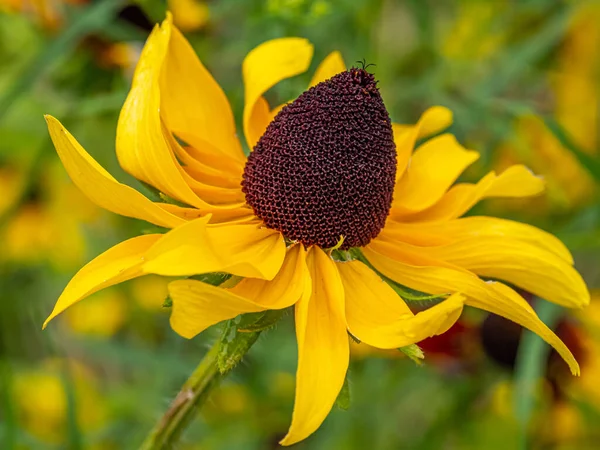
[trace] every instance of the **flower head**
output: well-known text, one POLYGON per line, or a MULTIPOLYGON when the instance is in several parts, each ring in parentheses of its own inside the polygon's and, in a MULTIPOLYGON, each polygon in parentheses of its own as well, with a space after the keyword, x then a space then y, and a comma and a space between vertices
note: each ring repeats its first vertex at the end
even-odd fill
POLYGON ((429 108, 414 127, 391 124, 373 76, 363 69, 347 70, 338 52, 331 53, 318 67, 310 89, 290 104, 272 108, 262 95, 281 80, 307 71, 314 49, 304 38, 285 38, 266 42, 251 51, 242 65, 245 86, 244 133, 252 155, 246 159, 235 131, 233 115, 225 95, 169 18, 150 35, 138 64, 131 90, 120 115, 117 133, 117 154, 123 169, 178 202, 152 202, 137 191, 116 181, 92 159, 54 117, 47 118, 53 142, 70 176, 89 198, 108 210, 171 229, 168 233, 139 236, 117 245, 87 264, 69 283, 48 320, 95 291, 149 273, 177 277, 221 271, 244 278, 234 286, 219 287, 191 279, 175 280, 168 285, 173 304, 170 324, 180 335, 190 338, 214 324, 247 313, 294 306, 299 358, 293 421, 283 445, 299 442, 317 429, 328 414, 344 382, 349 360, 349 332, 372 346, 387 349, 409 345, 444 332, 457 320, 465 303, 502 315, 536 332, 557 349, 576 374, 580 369, 568 349, 538 318, 527 302, 508 285, 490 279, 504 280, 547 299, 569 307, 581 307, 590 297, 567 249, 556 238, 528 225, 486 217, 459 218, 481 199, 489 197, 521 197, 541 193, 544 183, 522 166, 513 166, 501 174, 489 173, 478 183, 453 185, 458 177, 479 155, 464 148, 448 133, 429 140, 414 150, 416 141, 442 130, 451 123, 451 113, 444 107, 429 108), (400 295, 404 287, 437 295, 438 303, 415 315, 400 295))

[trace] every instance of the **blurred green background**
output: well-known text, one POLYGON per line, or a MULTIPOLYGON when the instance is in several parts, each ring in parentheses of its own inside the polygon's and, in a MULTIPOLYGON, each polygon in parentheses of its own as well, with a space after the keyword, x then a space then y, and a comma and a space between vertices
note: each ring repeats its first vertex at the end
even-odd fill
MULTIPOLYGON (((243 98, 241 64, 248 51, 267 39, 284 36, 306 36, 316 46, 312 69, 331 51, 340 50, 348 67, 364 57, 372 66, 393 121, 411 123, 430 105, 448 105, 456 114, 452 130, 467 147, 481 151, 483 157, 466 174, 470 179, 519 161, 547 179, 547 195, 530 201, 486 202, 475 211, 526 221, 554 233, 566 242, 591 289, 600 287, 600 130, 600 2, 547 0, 497 1, 455 0, 210 0, 139 0, 0 0, 0 449, 130 449, 138 446, 220 331, 217 327, 188 342, 169 330, 167 311, 160 307, 166 295, 166 280, 149 276, 103 291, 71 308, 42 332, 41 325, 67 281, 82 265, 112 245, 144 231, 144 224, 99 210, 72 186, 52 147, 42 115, 47 112, 59 118, 95 158, 117 178, 143 190, 139 183, 119 169, 114 151, 116 123, 140 49, 153 24, 162 20, 167 9, 227 94, 240 122, 243 98)), ((349 378, 351 402, 349 410, 335 407, 323 427, 297 449, 598 449, 600 444, 600 298, 595 292, 591 307, 582 313, 548 309, 540 311, 576 354, 582 366, 582 378, 571 378, 549 350, 517 327, 469 310, 448 335, 423 343, 426 361, 420 367, 397 352, 379 352, 355 344, 349 378)), ((248 356, 211 397, 184 435, 180 449, 274 449, 289 426, 293 401, 296 346, 291 317, 286 317, 275 329, 263 334, 248 356)), ((274 105, 300 94, 313 70, 284 82, 269 92, 274 105)))

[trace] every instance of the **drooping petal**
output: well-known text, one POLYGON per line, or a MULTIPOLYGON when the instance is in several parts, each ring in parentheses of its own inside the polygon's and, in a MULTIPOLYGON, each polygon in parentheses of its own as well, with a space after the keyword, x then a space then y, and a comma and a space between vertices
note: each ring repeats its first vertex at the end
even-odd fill
POLYGON ((339 51, 333 51, 323 59, 317 68, 308 87, 312 87, 338 74, 347 70, 341 54, 339 51))
POLYGON ((467 167, 479 158, 479 153, 467 150, 450 134, 444 134, 428 141, 417 149, 411 159, 410 164, 402 177, 396 184, 394 195, 394 201, 392 205, 392 216, 400 216, 406 213, 424 210, 436 203, 451 186, 467 167))
POLYGON ((415 343, 432 336, 444 333, 453 325, 461 314, 464 298, 459 294, 455 294, 436 306, 414 315, 395 291, 374 272, 360 261, 336 263, 345 289, 346 318, 349 330, 362 341, 372 346, 385 349, 397 348, 415 343))
POLYGON ((102 289, 142 275, 141 267, 144 253, 163 236, 159 234, 150 234, 136 237, 118 244, 97 257, 81 269, 71 280, 59 298, 52 312, 43 325, 44 329, 49 321, 69 307, 88 296, 102 289))
POLYGON ((210 216, 187 222, 166 234, 145 254, 144 272, 168 276, 185 276, 219 271, 226 272, 239 276, 271 280, 276 276, 283 262, 286 250, 284 240, 279 232, 252 224, 227 224, 209 225, 210 216))
POLYGON ((542 298, 569 308, 582 307, 590 303, 590 295, 581 276, 568 262, 539 246, 506 236, 502 237, 477 237, 458 241, 451 244, 435 247, 419 248, 423 255, 442 260, 469 270, 480 276, 506 281, 542 298))
POLYGON ((179 144, 165 125, 161 117, 161 90, 159 81, 163 65, 166 58, 173 29, 170 14, 160 27, 155 27, 145 45, 136 68, 130 91, 120 114, 117 129, 116 151, 121 166, 133 176, 153 186, 170 197, 208 213, 221 208, 209 204, 198 196, 190 187, 185 180, 182 169, 175 157, 179 144))
POLYGON ((283 264, 276 277, 271 281, 252 278, 245 278, 232 288, 231 292, 252 301, 266 309, 281 309, 292 305, 300 298, 305 288, 305 281, 306 277, 310 277, 306 263, 306 251, 302 244, 296 244, 288 250, 283 264))
POLYGON ((300 38, 281 38, 265 42, 254 49, 248 54, 243 63, 243 76, 245 89, 244 130, 249 149, 253 149, 256 143, 265 130, 269 122, 269 107, 266 101, 262 96, 265 92, 282 80, 303 73, 308 69, 313 53, 313 47, 308 40, 300 38))
POLYGON ((152 202, 134 189, 117 181, 89 155, 77 141, 63 126, 56 118, 46 115, 46 119, 50 135, 59 156, 64 166, 75 185, 95 204, 114 213, 146 221, 164 227, 173 228, 185 222, 184 220, 176 215, 170 213, 157 204, 152 202))
POLYGON ((398 241, 423 247, 449 244, 458 241, 482 237, 509 238, 532 244, 554 254, 570 264, 573 264, 573 258, 566 246, 556 237, 536 227, 522 223, 493 217, 472 216, 441 222, 415 223, 400 223, 393 220, 388 220, 384 229, 377 238, 392 241, 398 241))
POLYGON ((483 199, 493 197, 526 197, 540 194, 544 189, 544 181, 535 175, 524 166, 516 165, 510 167, 499 175, 492 171, 485 176, 477 184, 463 183, 454 186, 435 204, 426 210, 410 215, 403 216, 404 221, 420 222, 455 219, 461 216, 468 211, 478 202, 483 199))
POLYGON ((261 311, 267 309, 282 309, 292 305, 302 296, 305 288, 305 279, 309 276, 306 264, 306 253, 302 245, 296 245, 289 251, 279 272, 273 280, 269 281, 246 278, 231 289, 213 286, 199 281, 187 279, 175 281, 169 284, 169 293, 173 301, 173 307, 170 321, 173 329, 183 337, 192 338, 210 326, 222 321, 233 318, 240 314, 261 311))
POLYGON ((393 124, 394 139, 397 147, 397 159, 398 163, 396 180, 398 181, 402 176, 407 166, 412 154, 417 139, 422 138, 441 131, 451 125, 452 121, 452 113, 448 108, 441 106, 434 106, 426 110, 415 125, 407 125, 393 124))
POLYGON ((236 133, 234 117, 226 96, 221 88, 201 62, 189 43, 177 28, 172 26, 169 17, 163 26, 172 28, 160 78, 160 89, 161 111, 170 131, 179 136, 185 135, 188 143, 195 146, 198 142, 207 141, 220 151, 243 163, 245 159, 236 133))
POLYGON ((433 294, 440 294, 458 292, 464 294, 466 298, 466 304, 494 313, 515 322, 537 334, 556 350, 568 364, 573 374, 579 375, 579 367, 573 355, 561 340, 539 319, 531 306, 518 294, 507 286, 497 282, 484 282, 475 275, 446 267, 430 266, 416 262, 409 264, 393 259, 366 246, 363 251, 368 260, 375 268, 386 276, 401 284, 416 290, 433 294))
POLYGON ((286 436, 280 443, 284 445, 291 445, 304 439, 315 431, 321 424, 329 413, 343 385, 349 362, 349 345, 344 314, 344 289, 334 262, 321 250, 315 246, 309 250, 307 261, 312 280, 312 292, 310 297, 304 296, 296 305, 296 331, 298 343, 298 366, 296 378, 296 387, 295 402, 291 426, 286 436))

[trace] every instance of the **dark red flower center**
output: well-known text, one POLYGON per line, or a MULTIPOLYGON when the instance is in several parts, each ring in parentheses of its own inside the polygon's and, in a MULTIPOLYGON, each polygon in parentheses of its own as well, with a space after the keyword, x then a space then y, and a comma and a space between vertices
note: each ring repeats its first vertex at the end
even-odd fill
POLYGON ((291 240, 327 248, 333 247, 344 237, 342 249, 367 245, 383 228, 391 206, 396 170, 396 154, 390 119, 372 74, 362 69, 353 68, 311 88, 281 110, 270 124, 250 155, 244 170, 242 186, 247 202, 268 227, 279 231, 291 240))

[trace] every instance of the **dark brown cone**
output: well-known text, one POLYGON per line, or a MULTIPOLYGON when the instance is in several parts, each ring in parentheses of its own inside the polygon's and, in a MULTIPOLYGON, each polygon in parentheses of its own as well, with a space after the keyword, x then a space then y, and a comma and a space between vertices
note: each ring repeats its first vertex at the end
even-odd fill
POLYGON ((269 228, 278 230, 289 239, 301 242, 308 246, 315 244, 323 248, 333 248, 344 235, 343 249, 367 245, 384 226, 391 204, 396 172, 396 155, 390 119, 377 88, 373 75, 362 69, 353 68, 317 85, 305 92, 292 103, 284 107, 271 123, 249 156, 244 172, 242 187, 248 203, 269 228))

